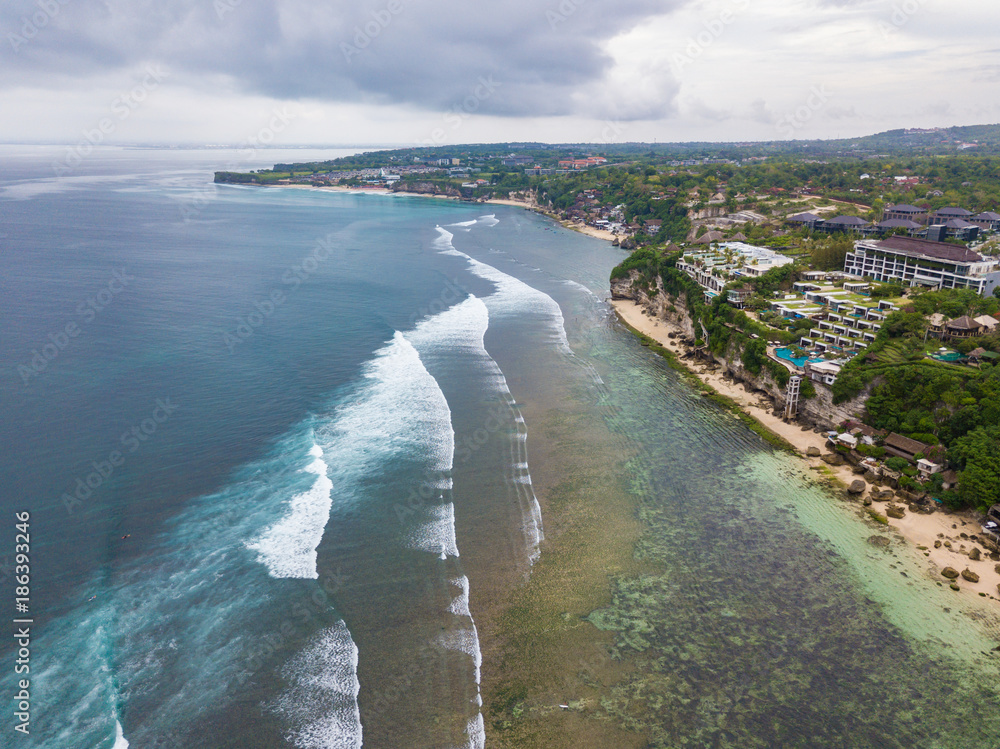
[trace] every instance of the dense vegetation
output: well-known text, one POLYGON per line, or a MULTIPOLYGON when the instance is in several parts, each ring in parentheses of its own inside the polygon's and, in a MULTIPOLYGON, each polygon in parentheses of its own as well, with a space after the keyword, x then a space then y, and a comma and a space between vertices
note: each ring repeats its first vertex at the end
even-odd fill
MULTIPOLYGON (((997 429, 1000 424, 1000 367, 985 360, 976 368, 945 363, 926 358, 926 350, 938 343, 934 338, 927 342, 928 315, 939 312, 948 318, 997 313, 1000 303, 996 298, 982 298, 967 289, 920 293, 909 299, 906 307, 890 316, 865 354, 856 358, 844 368, 833 387, 834 401, 838 402, 857 395, 868 385, 873 385, 866 404, 867 422, 873 427, 899 433, 925 443, 947 447, 949 460, 962 473, 957 493, 942 495, 954 504, 964 503, 984 509, 1000 501, 1000 444, 997 429)), ((984 336, 949 342, 955 349, 966 354, 977 348, 1000 353, 1000 332, 984 336)))

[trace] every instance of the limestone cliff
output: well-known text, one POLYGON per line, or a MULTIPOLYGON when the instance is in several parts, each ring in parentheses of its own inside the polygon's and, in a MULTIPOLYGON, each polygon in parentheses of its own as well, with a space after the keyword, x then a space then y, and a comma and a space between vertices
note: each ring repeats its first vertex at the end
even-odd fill
POLYGON ((442 190, 439 186, 430 182, 402 183, 398 182, 391 187, 392 192, 403 192, 432 195, 439 195, 459 198, 463 197, 462 191, 454 187, 448 187, 442 190))
MULTIPOLYGON (((652 282, 647 282, 638 271, 631 271, 629 276, 611 280, 612 299, 631 299, 644 307, 651 315, 666 322, 689 346, 689 356, 696 356, 693 346, 696 339, 704 336, 704 331, 695 336, 695 327, 688 314, 685 297, 674 298, 666 293, 659 278, 652 282)), ((816 397, 800 401, 800 421, 823 428, 835 428, 847 420, 858 420, 864 411, 864 407, 870 388, 856 398, 841 404, 833 404, 831 391, 822 385, 815 384, 816 397)), ((714 363, 737 382, 742 382, 747 389, 770 398, 776 409, 784 408, 784 390, 764 368, 758 375, 746 370, 741 360, 742 351, 734 344, 721 356, 713 355, 705 350, 698 350, 697 355, 714 363)))

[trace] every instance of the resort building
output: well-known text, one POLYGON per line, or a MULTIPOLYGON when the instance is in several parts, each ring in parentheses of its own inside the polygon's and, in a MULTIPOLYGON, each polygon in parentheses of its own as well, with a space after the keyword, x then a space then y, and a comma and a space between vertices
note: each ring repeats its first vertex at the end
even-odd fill
POLYGON ((883 222, 889 220, 906 220, 921 225, 926 224, 928 216, 927 210, 915 206, 904 204, 894 205, 886 206, 883 212, 883 222))
POLYGON ((951 220, 956 219, 967 221, 971 219, 973 215, 970 211, 957 207, 945 207, 936 211, 929 217, 928 224, 944 224, 951 220))
POLYGON ((805 373, 812 381, 821 383, 827 386, 832 386, 842 367, 840 364, 830 361, 807 361, 804 365, 804 369, 805 373))
POLYGON ((835 216, 835 217, 816 223, 812 228, 829 233, 843 232, 844 233, 862 233, 869 229, 870 223, 854 216, 835 216))
POLYGON ((901 229, 912 236, 915 232, 919 231, 924 227, 914 221, 909 219, 899 219, 896 218, 883 220, 874 226, 877 232, 883 234, 899 233, 901 229))
POLYGON ((968 221, 979 226, 983 232, 993 232, 1000 231, 1000 213, 992 212, 985 212, 968 218, 968 221))
POLYGON ((916 456, 919 454, 925 455, 931 452, 936 452, 931 449, 931 446, 895 433, 891 433, 885 440, 883 444, 887 453, 893 456, 901 457, 913 463, 917 460, 916 456))
MULTIPOLYGON (((727 284, 736 279, 759 276, 775 268, 781 267, 792 263, 793 259, 771 250, 754 246, 741 242, 723 242, 713 249, 709 248, 686 252, 677 263, 677 268, 691 277, 706 290, 708 298, 717 296, 727 284)), ((749 295, 746 295, 738 304, 744 304, 749 295)))
MULTIPOLYGON (((845 283, 842 288, 831 285, 822 286, 808 282, 799 282, 793 285, 799 295, 788 295, 782 299, 772 302, 771 309, 789 320, 809 319, 815 324, 800 340, 799 344, 803 349, 824 352, 857 352, 874 342, 884 320, 897 307, 890 300, 873 300, 863 295, 867 285, 858 283, 845 283)), ((822 377, 812 377, 815 381, 826 382, 822 377)))
POLYGON ((855 242, 854 250, 846 255, 844 272, 888 283, 899 283, 906 286, 925 286, 937 289, 969 288, 982 295, 990 295, 1000 282, 1000 271, 996 258, 985 257, 967 248, 951 244, 898 236, 881 239, 866 239, 855 242))

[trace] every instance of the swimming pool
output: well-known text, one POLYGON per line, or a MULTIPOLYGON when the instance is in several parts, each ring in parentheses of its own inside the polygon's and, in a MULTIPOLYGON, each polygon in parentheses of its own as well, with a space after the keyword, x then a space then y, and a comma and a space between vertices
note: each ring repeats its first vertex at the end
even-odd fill
POLYGON ((823 361, 822 358, 804 356, 802 357, 794 357, 790 348, 784 347, 775 349, 775 355, 781 359, 792 363, 799 368, 804 368, 804 363, 808 361, 815 362, 823 361))

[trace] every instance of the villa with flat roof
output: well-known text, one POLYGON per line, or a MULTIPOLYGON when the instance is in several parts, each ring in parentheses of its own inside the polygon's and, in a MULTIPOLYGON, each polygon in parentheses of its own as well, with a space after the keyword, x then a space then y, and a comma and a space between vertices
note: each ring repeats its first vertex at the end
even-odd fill
POLYGON ((769 249, 758 247, 741 242, 724 242, 713 248, 708 248, 685 252, 676 265, 677 269, 687 274, 707 291, 716 295, 729 283, 735 279, 760 276, 773 269, 793 263, 793 259, 769 249))

